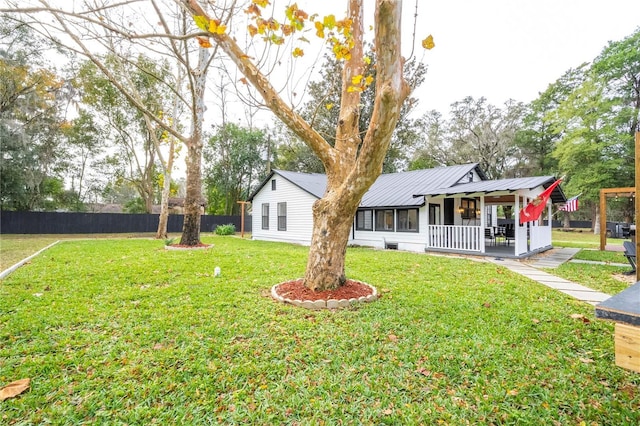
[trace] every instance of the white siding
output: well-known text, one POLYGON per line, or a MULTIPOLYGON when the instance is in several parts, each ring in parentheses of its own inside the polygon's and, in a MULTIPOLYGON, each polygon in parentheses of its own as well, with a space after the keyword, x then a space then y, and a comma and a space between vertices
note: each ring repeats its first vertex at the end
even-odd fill
MULTIPOLYGON (((384 249, 386 244, 398 244, 398 249, 407 251, 424 252, 427 240, 427 226, 428 222, 427 217, 427 206, 422 206, 418 212, 418 232, 379 231, 352 230, 352 239, 348 242, 352 244, 377 248, 384 249)), ((397 211, 394 216, 394 222, 397 226, 397 211)), ((375 215, 374 217, 374 229, 375 227, 375 215)))
POLYGON ((252 238, 258 240, 290 242, 306 245, 310 245, 313 224, 312 207, 317 198, 275 173, 272 179, 276 181, 276 189, 272 190, 271 180, 255 195, 252 201, 252 238), (278 231, 278 225, 277 204, 283 202, 287 203, 286 231, 278 231), (269 230, 262 229, 262 203, 269 203, 269 230))

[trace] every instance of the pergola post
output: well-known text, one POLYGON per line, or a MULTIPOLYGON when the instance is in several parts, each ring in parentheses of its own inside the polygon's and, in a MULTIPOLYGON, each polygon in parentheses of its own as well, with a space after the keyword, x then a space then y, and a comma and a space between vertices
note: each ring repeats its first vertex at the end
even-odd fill
MULTIPOLYGON (((640 129, 638 129, 635 134, 635 188, 640 188, 640 129)), ((635 210, 634 221, 636 224, 636 236, 635 240, 636 248, 636 253, 638 253, 640 249, 640 239, 638 233, 638 227, 637 223, 638 219, 638 212, 640 212, 640 198, 636 192, 635 197, 635 210)), ((636 281, 640 281, 640 272, 639 268, 636 268, 636 281)))

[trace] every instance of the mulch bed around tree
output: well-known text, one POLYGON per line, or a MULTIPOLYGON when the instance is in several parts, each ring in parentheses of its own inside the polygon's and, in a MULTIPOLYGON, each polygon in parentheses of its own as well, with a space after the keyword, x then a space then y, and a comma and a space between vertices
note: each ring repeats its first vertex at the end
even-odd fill
POLYGON ((175 244, 165 245, 165 249, 170 250, 180 250, 201 249, 205 249, 209 248, 213 246, 213 244, 208 244, 200 243, 195 245, 191 245, 175 244))
POLYGON ((279 284, 276 288, 277 295, 287 299, 305 301, 328 300, 334 299, 336 300, 358 298, 364 296, 368 296, 373 294, 373 288, 363 283, 353 280, 347 280, 345 284, 336 290, 331 290, 315 292, 305 287, 302 279, 299 279, 279 284))

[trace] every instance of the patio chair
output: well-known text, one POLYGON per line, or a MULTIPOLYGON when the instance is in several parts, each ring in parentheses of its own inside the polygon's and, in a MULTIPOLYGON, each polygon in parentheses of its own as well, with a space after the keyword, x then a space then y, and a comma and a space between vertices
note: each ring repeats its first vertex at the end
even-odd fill
POLYGON ((495 245, 496 243, 496 237, 493 233, 491 228, 485 228, 485 240, 489 239, 492 243, 492 245, 495 245))
POLYGON ((632 271, 629 272, 629 274, 636 272, 637 263, 636 254, 636 243, 629 241, 624 241, 623 246, 625 250, 624 254, 627 259, 632 267, 632 271))
POLYGON ((505 238, 508 246, 510 245, 510 241, 514 241, 515 239, 515 229, 510 227, 505 229, 505 238))

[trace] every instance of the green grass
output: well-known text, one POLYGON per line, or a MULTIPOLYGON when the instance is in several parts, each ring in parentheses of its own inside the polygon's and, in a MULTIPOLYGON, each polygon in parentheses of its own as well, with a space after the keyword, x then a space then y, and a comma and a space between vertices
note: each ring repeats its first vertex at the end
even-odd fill
POLYGON ((576 259, 601 262, 614 263, 629 264, 623 252, 602 251, 598 250, 590 249, 582 249, 572 258, 576 259))
POLYGON ((631 283, 622 280, 623 273, 631 270, 631 267, 620 267, 605 265, 596 265, 576 263, 565 263, 554 269, 546 269, 547 272, 593 289, 612 295, 616 294, 628 287, 631 283), (620 279, 614 277, 619 275, 620 279))
POLYGON ((31 376, 31 389, 17 398, 0 402, 0 418, 2 424, 214 424, 582 424, 614 425, 637 424, 640 419, 640 375, 614 366, 613 324, 594 319, 593 308, 489 263, 398 252, 350 249, 347 258, 347 275, 376 285, 384 297, 377 302, 341 311, 309 311, 273 302, 267 295, 270 285, 303 275, 308 248, 224 237, 202 238, 215 246, 207 251, 166 251, 162 241, 144 240, 66 241, 50 249, 0 283, 0 384, 31 376), (212 277, 216 265, 223 271, 220 278, 212 277))
MULTIPOLYGON (((57 241, 84 239, 127 238, 153 238, 155 234, 149 233, 133 233, 129 234, 48 234, 44 235, 38 234, 20 234, 0 235, 0 272, 6 269, 40 250, 57 241)), ((172 236, 179 236, 179 233, 172 236)))
POLYGON ((25 238, 14 236, 9 237, 4 235, 0 238, 0 271, 4 270, 33 254, 39 250, 53 243, 58 240, 58 238, 52 237, 40 237, 36 239, 27 237, 25 238))
MULTIPOLYGON (((568 232, 558 229, 552 229, 552 237, 553 245, 557 247, 565 247, 586 248, 599 249, 600 245, 600 236, 587 229, 580 230, 584 232, 571 231, 573 232, 568 232)), ((617 246, 621 246, 624 240, 619 239, 607 238, 607 245, 617 246)))

